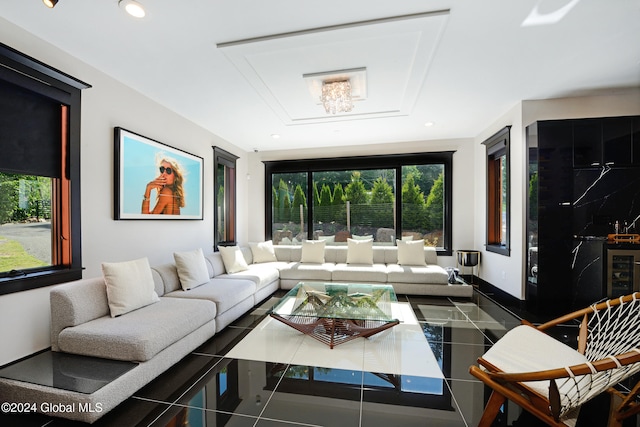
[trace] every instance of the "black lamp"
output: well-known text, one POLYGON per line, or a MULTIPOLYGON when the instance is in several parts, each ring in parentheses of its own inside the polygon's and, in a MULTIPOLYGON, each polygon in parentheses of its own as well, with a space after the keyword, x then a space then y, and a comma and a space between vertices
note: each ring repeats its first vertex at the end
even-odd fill
POLYGON ((43 0, 43 2, 47 7, 51 8, 55 7, 58 2, 58 0, 43 0))

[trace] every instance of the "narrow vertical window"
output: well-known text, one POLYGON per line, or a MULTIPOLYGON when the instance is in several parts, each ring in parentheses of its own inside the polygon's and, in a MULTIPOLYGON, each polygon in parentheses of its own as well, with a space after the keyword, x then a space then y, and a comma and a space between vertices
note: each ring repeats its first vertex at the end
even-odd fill
POLYGON ((506 255, 510 254, 510 209, 509 156, 510 126, 503 129, 484 142, 487 152, 487 239, 486 246, 488 251, 506 255))
POLYGON ((220 245, 227 245, 234 244, 236 240, 236 161, 238 157, 218 147, 213 147, 214 151, 214 187, 215 191, 214 200, 214 247, 216 248, 220 245))

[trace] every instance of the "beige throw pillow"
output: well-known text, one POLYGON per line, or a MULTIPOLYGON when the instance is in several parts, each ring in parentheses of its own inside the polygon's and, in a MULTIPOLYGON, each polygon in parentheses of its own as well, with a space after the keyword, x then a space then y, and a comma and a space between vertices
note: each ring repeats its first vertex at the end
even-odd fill
POLYGON ((247 270, 248 266, 240 249, 238 246, 219 246, 218 249, 221 255, 226 272, 230 274, 247 270))
POLYGON ((350 264, 366 264, 373 265, 373 240, 357 240, 349 238, 348 240, 347 263, 350 264))
POLYGON ((424 240, 397 240, 397 250, 398 264, 401 265, 422 266, 426 266, 424 247, 424 240))
POLYGON ((186 291, 209 282, 210 278, 204 255, 202 249, 199 248, 195 250, 186 252, 178 252, 174 253, 174 258, 182 289, 186 291))
POLYGON ((142 258, 137 260, 114 263, 102 263, 102 269, 105 282, 109 308, 111 317, 116 317, 145 306, 159 301, 159 298, 154 289, 154 282, 150 266, 147 258, 142 258))
POLYGON ((304 263, 324 263, 325 260, 324 255, 324 251, 326 242, 323 240, 307 240, 302 243, 301 262, 304 263))
POLYGON ((263 242, 257 243, 249 243, 251 250, 253 258, 253 262, 255 263, 276 262, 277 260, 274 249, 273 244, 271 240, 263 242))

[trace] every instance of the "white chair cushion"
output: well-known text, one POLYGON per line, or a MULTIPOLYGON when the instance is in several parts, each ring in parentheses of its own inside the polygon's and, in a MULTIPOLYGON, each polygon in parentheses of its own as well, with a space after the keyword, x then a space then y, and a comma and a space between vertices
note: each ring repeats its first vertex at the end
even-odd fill
MULTIPOLYGON (((530 326, 520 325, 509 331, 490 348, 482 357, 491 364, 508 373, 522 373, 561 368, 581 364, 587 362, 586 357, 567 345, 530 326)), ((537 381, 524 383, 529 387, 546 397, 549 397, 549 381, 537 381)))

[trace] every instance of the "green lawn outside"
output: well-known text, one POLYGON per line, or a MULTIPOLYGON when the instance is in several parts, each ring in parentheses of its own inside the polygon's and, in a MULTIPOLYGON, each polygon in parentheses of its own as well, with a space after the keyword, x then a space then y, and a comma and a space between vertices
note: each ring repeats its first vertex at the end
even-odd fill
POLYGON ((4 272, 16 269, 22 269, 39 267, 48 265, 48 264, 28 254, 20 243, 0 236, 0 272, 4 272))

